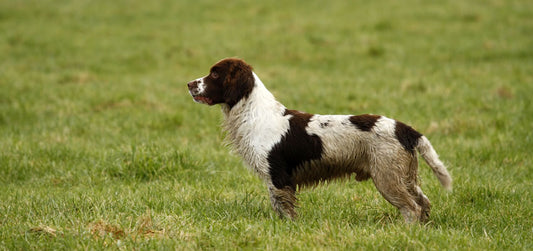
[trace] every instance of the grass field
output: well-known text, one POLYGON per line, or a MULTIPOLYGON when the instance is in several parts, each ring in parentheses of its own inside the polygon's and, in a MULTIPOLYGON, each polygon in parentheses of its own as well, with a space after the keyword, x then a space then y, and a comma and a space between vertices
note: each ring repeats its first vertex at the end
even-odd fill
POLYGON ((533 2, 528 0, 446 1, 306 1, 288 0, 274 4, 268 1, 176 1, 0 0, 0 250, 103 249, 255 249, 282 250, 363 249, 406 249, 533 250, 533 104, 533 2), (223 144, 220 109, 194 104, 186 89, 187 81, 205 75, 212 64, 228 56, 238 56, 253 65, 267 87, 289 108, 324 114, 382 114, 407 123, 427 135, 454 177, 454 193, 445 193, 425 163, 420 166, 422 187, 434 205, 427 225, 405 225, 400 214, 378 194, 372 183, 349 180, 300 191, 300 218, 294 222, 278 219, 271 209, 265 186, 223 144))

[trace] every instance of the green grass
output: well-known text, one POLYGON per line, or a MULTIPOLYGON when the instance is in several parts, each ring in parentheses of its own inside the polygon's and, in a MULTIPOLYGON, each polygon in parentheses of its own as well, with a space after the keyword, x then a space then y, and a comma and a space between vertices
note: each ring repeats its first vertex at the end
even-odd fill
POLYGON ((85 249, 263 249, 274 250, 369 249, 466 249, 527 250, 533 248, 533 157, 533 107, 531 99, 533 88, 533 1, 482 1, 285 1, 281 3, 237 1, 104 1, 0 0, 0 250, 85 249), (278 219, 271 209, 265 187, 224 144, 219 125, 222 118, 219 108, 194 104, 184 85, 190 80, 205 75, 214 61, 236 55, 250 62, 269 89, 289 108, 324 114, 382 114, 410 124, 429 137, 454 178, 454 193, 445 193, 424 163, 420 168, 422 187, 434 205, 428 225, 405 225, 400 214, 378 194, 371 182, 343 181, 300 192, 300 218, 294 222, 278 219))

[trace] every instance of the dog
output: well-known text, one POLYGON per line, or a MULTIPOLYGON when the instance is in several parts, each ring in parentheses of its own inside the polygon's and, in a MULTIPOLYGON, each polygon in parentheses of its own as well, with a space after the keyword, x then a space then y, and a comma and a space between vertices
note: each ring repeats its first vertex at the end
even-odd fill
POLYGON ((189 92, 195 102, 210 105, 220 105, 224 116, 223 126, 227 133, 226 138, 232 147, 267 185, 273 210, 282 218, 296 219, 297 215, 295 208, 297 204, 296 193, 298 188, 318 184, 328 180, 353 176, 358 181, 372 179, 377 189, 388 202, 399 209, 406 222, 427 222, 430 211, 430 202, 418 185, 418 168, 417 151, 429 165, 444 188, 448 190, 452 190, 452 180, 450 175, 427 138, 406 124, 383 116, 367 114, 361 115, 319 115, 288 109, 277 101, 254 72, 252 67, 242 60, 235 58, 226 58, 212 66, 207 76, 193 80, 187 84, 189 92))

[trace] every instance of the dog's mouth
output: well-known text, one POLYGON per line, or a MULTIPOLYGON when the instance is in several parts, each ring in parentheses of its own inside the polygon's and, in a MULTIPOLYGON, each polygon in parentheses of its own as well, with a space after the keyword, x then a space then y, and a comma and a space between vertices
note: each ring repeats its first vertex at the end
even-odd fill
POLYGON ((193 98, 195 102, 203 104, 212 105, 213 105, 213 100, 207 97, 199 95, 192 95, 193 98))

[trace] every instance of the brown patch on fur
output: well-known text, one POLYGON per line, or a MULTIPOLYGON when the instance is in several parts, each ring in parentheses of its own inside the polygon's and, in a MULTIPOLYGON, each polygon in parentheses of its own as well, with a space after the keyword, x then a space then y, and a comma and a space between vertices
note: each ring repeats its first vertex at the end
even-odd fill
POLYGON ((294 173, 298 167, 313 160, 321 158, 322 152, 322 143, 320 138, 315 135, 309 135, 306 130, 308 124, 313 115, 294 110, 286 110, 285 115, 292 115, 289 121, 290 125, 290 129, 283 137, 280 142, 273 147, 268 156, 268 160, 270 167, 270 174, 273 183, 276 188, 281 188, 287 186, 295 188, 299 181, 294 179, 294 173))
POLYGON ((344 163, 339 163, 329 162, 325 160, 314 160, 297 167, 293 173, 292 179, 296 185, 305 187, 308 186, 314 186, 328 180, 345 179, 351 177, 354 173, 356 181, 363 181, 370 178, 370 174, 365 170, 366 160, 362 158, 352 159, 353 160, 348 160, 344 163))
POLYGON ((209 105, 222 104, 227 104, 230 109, 242 99, 247 98, 251 92, 254 86, 254 78, 251 66, 239 59, 231 58, 230 58, 219 61, 218 63, 211 67, 209 74, 200 81, 199 79, 191 81, 187 85, 190 91, 196 90, 191 93, 195 101, 205 103, 209 105), (205 88, 200 94, 196 92, 199 84, 203 81, 205 88))
POLYGON ((397 121, 396 120, 395 135, 396 137, 401 144, 404 148, 406 150, 414 154, 415 147, 418 143, 418 140, 422 135, 411 127, 401 122, 397 121))
POLYGON ((359 129, 363 131, 370 131, 374 126, 376 122, 381 116, 377 115, 363 114, 365 115, 352 116, 349 118, 350 122, 356 126, 359 129))
MULTIPOLYGON (((233 58, 225 59, 219 62, 212 67, 210 77, 214 71, 218 76, 219 80, 217 81, 223 80, 222 87, 222 92, 223 102, 229 105, 230 108, 243 98, 247 98, 254 86, 253 68, 242 60, 233 58)), ((208 85, 207 90, 209 90, 209 83, 207 80, 206 83, 208 85)))

